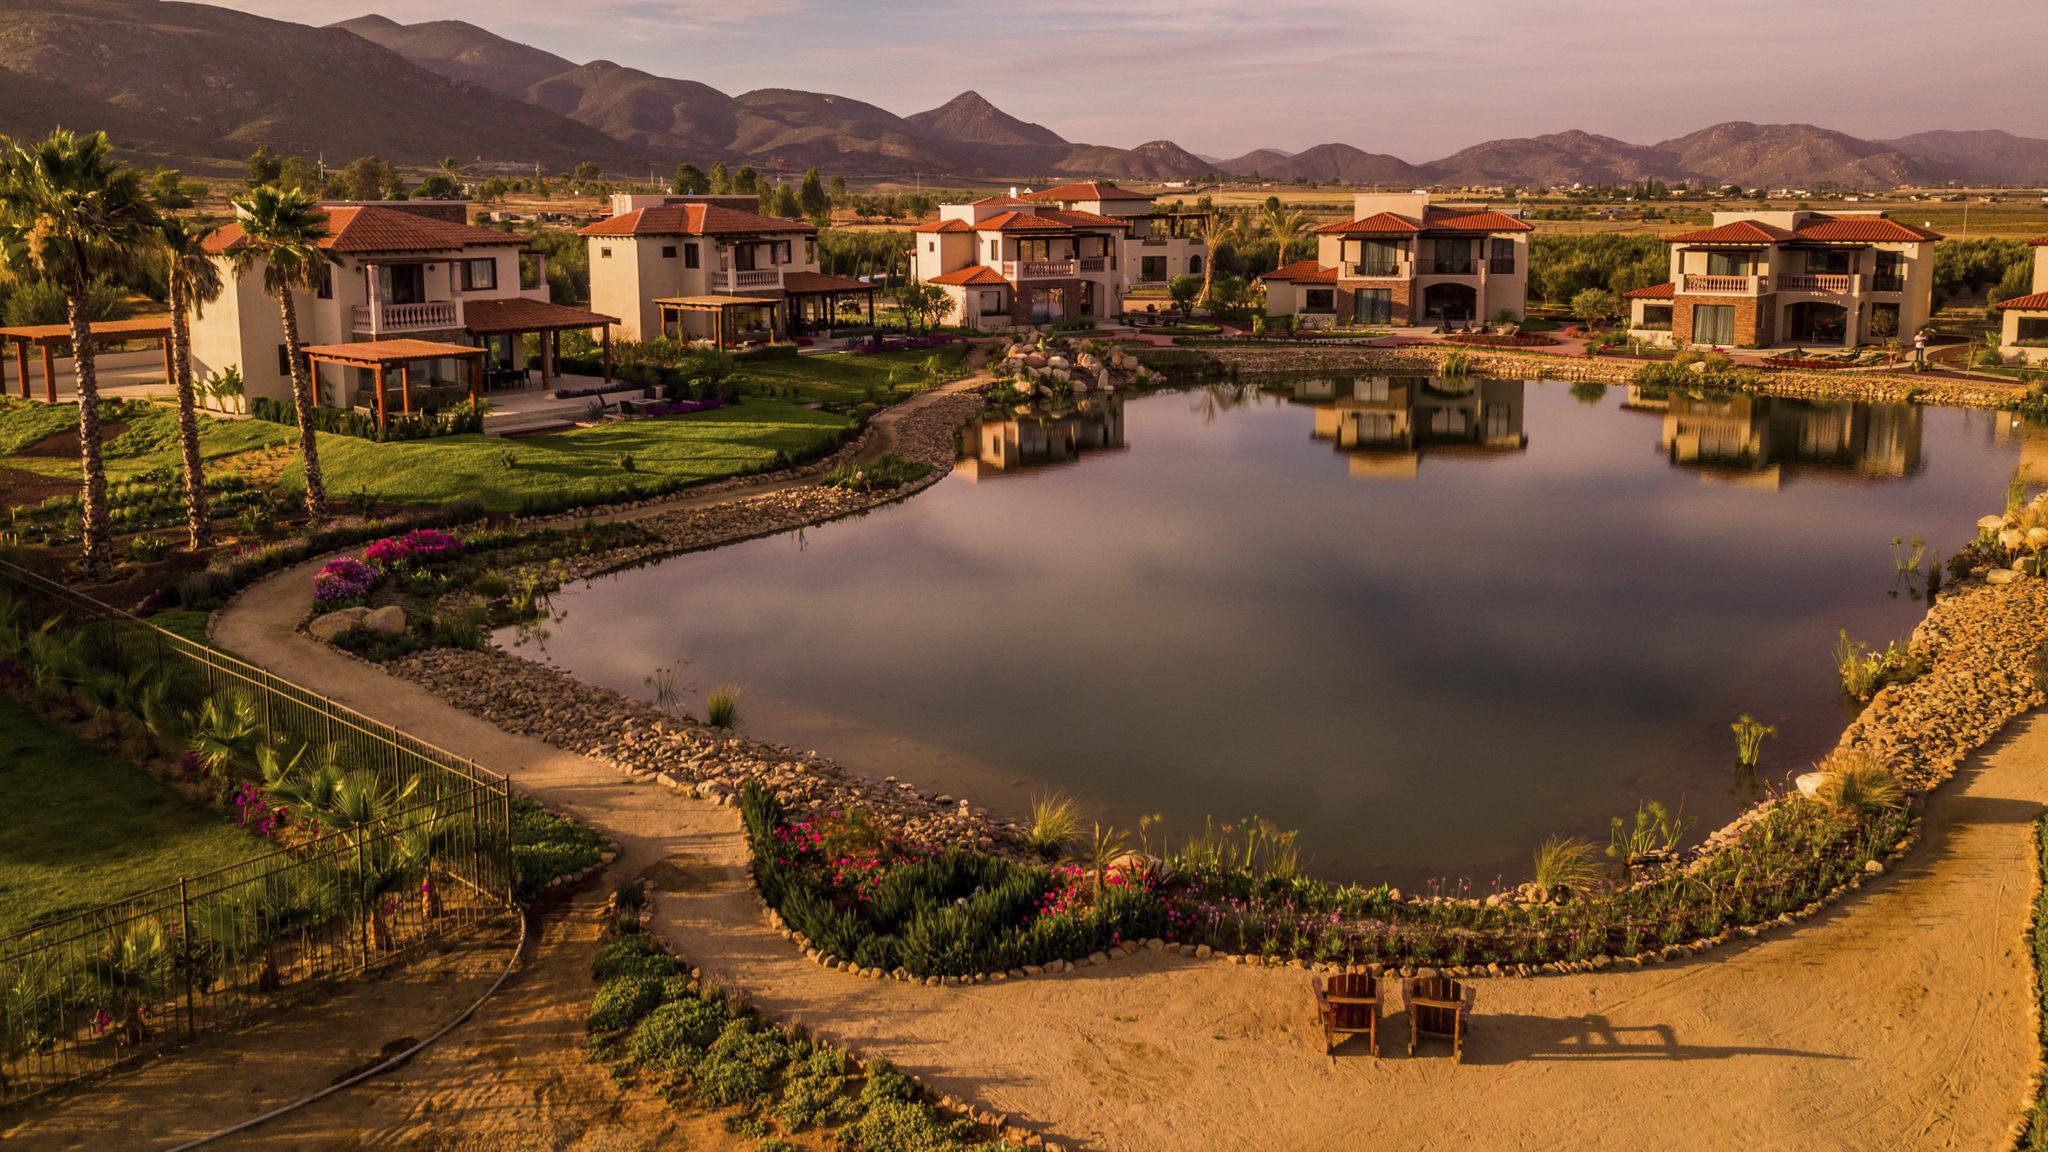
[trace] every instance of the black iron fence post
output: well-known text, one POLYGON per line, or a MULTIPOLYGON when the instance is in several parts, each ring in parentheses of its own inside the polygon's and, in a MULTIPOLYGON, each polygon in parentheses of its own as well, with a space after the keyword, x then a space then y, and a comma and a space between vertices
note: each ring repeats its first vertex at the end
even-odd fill
POLYGON ((196 1035, 195 991, 194 986, 197 958, 192 943, 189 899, 187 878, 181 875, 179 879, 180 935, 180 952, 184 977, 186 1034, 188 1038, 196 1035))

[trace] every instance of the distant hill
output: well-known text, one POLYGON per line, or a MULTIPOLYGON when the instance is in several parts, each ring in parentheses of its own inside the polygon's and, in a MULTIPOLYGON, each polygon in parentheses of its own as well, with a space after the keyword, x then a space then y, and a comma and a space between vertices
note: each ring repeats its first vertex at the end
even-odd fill
POLYGON ((1630 183, 1650 177, 1673 179, 1682 175, 1678 158, 1658 148, 1632 144, 1613 138, 1576 130, 1525 138, 1498 139, 1475 145, 1424 166, 1429 178, 1448 184, 1489 186, 1502 185, 1567 186, 1574 184, 1630 183))
POLYGON ((1733 183, 1748 187, 1810 187, 1830 184, 1853 187, 1894 187, 1902 184, 1938 182, 1959 174, 1947 166, 1920 161, 1887 145, 1804 124, 1759 124, 1737 121, 1715 125, 1656 145, 1657 149, 1675 154, 1682 171, 1713 183, 1733 183))
MULTIPOLYGON (((587 159, 633 169, 644 166, 645 152, 523 102, 432 73, 350 32, 276 21, 216 7, 145 0, 10 0, 0 12, 0 69, 47 87, 71 128, 111 128, 125 147, 225 158, 245 156, 259 144, 342 162, 372 152, 395 162, 432 163, 445 156, 563 167, 587 159)), ((48 127, 32 122, 16 131, 48 127)))
POLYGON ((613 138, 657 152, 723 156, 738 131, 739 105, 731 96, 695 81, 669 79, 601 60, 566 70, 530 85, 523 94, 529 102, 590 127, 613 138))
POLYGON ((2023 137, 2000 130, 1923 132, 1879 143, 1928 164, 1971 174, 1971 178, 2001 184, 2048 186, 2048 140, 2023 137))
POLYGON ((1041 125, 1023 121, 1000 110, 976 92, 970 90, 962 93, 940 107, 906 117, 907 122, 932 136, 958 143, 980 145, 1027 145, 1056 146, 1068 143, 1056 133, 1041 125))
POLYGON ((1272 149, 1261 149, 1217 166, 1218 170, 1241 174, 1254 174, 1269 180, 1306 180, 1311 182, 1386 185, 1410 185, 1427 181, 1428 177, 1422 170, 1396 157, 1368 152, 1343 143, 1325 143, 1291 155, 1272 149))
POLYGON ((573 61, 499 36, 472 24, 448 19, 405 26, 380 15, 372 14, 331 25, 376 43, 437 74, 480 86, 522 101, 531 85, 575 68, 573 61))
POLYGON ((54 125, 111 131, 125 150, 154 157, 236 162, 260 144, 338 164, 371 153, 401 164, 431 164, 443 158, 563 170, 588 159, 619 173, 722 160, 786 172, 814 165, 833 173, 1032 182, 1093 177, 1141 181, 1190 180, 1221 171, 1272 179, 1368 186, 1624 184, 1650 177, 1752 187, 1890 187, 1902 184, 2048 184, 2048 142, 1997 131, 1937 131, 1877 142, 1806 124, 1723 123, 1658 144, 1636 144, 1578 130, 1485 142, 1423 165, 1333 141, 1296 153, 1268 148, 1218 162, 1161 139, 1131 149, 1068 142, 1049 127, 1013 116, 971 90, 936 108, 906 116, 845 96, 779 87, 731 96, 710 86, 599 60, 581 64, 455 19, 407 25, 373 13, 321 29, 201 4, 127 0, 7 0, 0 8, 0 132, 34 136, 54 125))

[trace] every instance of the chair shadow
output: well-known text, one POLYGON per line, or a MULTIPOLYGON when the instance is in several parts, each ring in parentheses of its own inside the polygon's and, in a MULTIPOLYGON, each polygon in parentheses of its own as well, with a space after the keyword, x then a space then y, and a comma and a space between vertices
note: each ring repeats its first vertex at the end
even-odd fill
MULTIPOLYGON (((1644 1060, 1678 1061, 1727 1059, 1740 1056, 1759 1056, 1822 1060, 1847 1060, 1847 1055, 1768 1045, 1712 1045, 1684 1044, 1670 1025, 1615 1026, 1604 1014, 1557 1018, 1517 1014, 1476 1014, 1468 1024, 1463 1062, 1476 1065, 1498 1065, 1529 1061, 1644 1060)), ((1405 1054, 1406 1029, 1401 1027, 1402 1049, 1405 1054)))

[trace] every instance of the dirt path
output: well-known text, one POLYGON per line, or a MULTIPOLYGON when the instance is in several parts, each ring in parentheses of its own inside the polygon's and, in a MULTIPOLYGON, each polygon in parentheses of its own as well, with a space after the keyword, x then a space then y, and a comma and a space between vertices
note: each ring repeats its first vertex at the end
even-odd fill
MULTIPOLYGON (((622 845, 613 876, 645 875, 665 893, 654 928, 714 977, 747 990, 762 1007, 917 1072, 937 1089, 981 1102, 1062 1140, 1101 1149, 1355 1148, 1364 1137, 1383 1147, 1639 1149, 1991 1148, 2003 1146, 2039 1060, 2024 935, 2035 881, 2030 824, 2048 793, 2048 718, 2028 718, 1966 768, 1930 805, 1925 841, 1903 866, 1832 912, 1743 947, 1635 972, 1483 982, 1464 1066, 1434 1054, 1408 1059, 1393 1039, 1379 1063, 1346 1048, 1332 1061, 1309 1036, 1306 975, 1150 954, 1057 977, 953 989, 870 982, 814 967, 764 925, 747 881, 736 813, 626 780, 611 766, 503 731, 298 634, 315 563, 271 577, 215 617, 216 641, 249 659, 504 773, 536 798, 606 831, 622 845)), ((547 1120, 546 1101, 479 1102, 478 1124, 547 1120)), ((1392 1016, 1386 1035, 1398 1037, 1406 1018, 1392 1016)), ((539 1042, 522 1052, 552 1065, 539 1042)))

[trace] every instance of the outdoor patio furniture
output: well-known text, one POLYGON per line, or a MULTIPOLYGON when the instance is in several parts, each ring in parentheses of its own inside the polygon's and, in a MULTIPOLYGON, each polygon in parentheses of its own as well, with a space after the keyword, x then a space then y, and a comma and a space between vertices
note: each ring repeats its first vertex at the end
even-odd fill
POLYGON ((1412 1056, 1420 1039, 1425 1036, 1447 1039, 1451 1042, 1454 1062, 1461 1060, 1466 1017, 1471 1013, 1475 995, 1475 988, 1445 977, 1408 979, 1404 981, 1404 998, 1411 1025, 1409 1051, 1412 1056))
POLYGON ((1332 1053, 1345 1036, 1365 1035, 1371 1054, 1378 1057, 1377 1027, 1380 1017, 1381 998, 1378 978, 1369 972, 1332 975, 1326 982, 1312 983, 1314 1003, 1324 1036, 1326 1054, 1332 1053))

